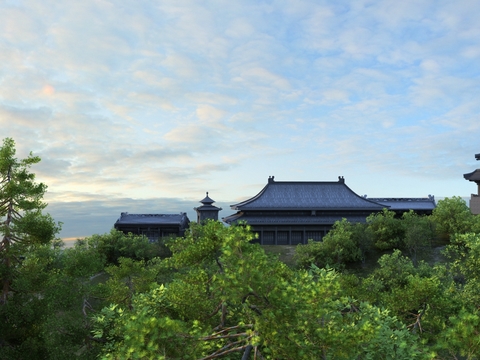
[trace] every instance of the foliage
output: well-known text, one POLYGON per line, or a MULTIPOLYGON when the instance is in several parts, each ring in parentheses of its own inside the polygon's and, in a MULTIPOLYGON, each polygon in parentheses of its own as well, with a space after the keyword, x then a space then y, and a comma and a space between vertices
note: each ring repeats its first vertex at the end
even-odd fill
POLYGON ((448 321, 448 316, 458 310, 458 304, 453 301, 455 293, 452 277, 446 272, 444 267, 440 266, 432 267, 421 261, 416 268, 410 258, 403 256, 399 250, 395 250, 391 255, 383 255, 378 262, 380 266, 362 281, 357 291, 356 295, 363 299, 379 306, 387 308, 398 318, 407 325, 412 332, 417 333, 427 342, 432 342, 444 328, 448 321))
POLYGON ((126 234, 113 228, 108 234, 96 234, 86 238, 77 240, 75 247, 85 247, 93 250, 104 257, 107 264, 113 264, 118 265, 120 257, 130 258, 136 260, 149 260, 158 257, 165 257, 171 255, 162 240, 155 242, 150 242, 145 236, 132 234, 133 233, 126 234))
POLYGON ((245 355, 250 351, 266 359, 289 358, 309 359, 313 358, 336 359, 367 358, 415 359, 425 356, 415 344, 416 338, 395 318, 386 311, 364 303, 358 303, 344 295, 337 272, 315 267, 309 270, 293 271, 277 260, 265 254, 260 247, 249 242, 253 237, 248 228, 240 226, 225 227, 217 222, 209 222, 201 227, 194 225, 183 240, 177 239, 171 243, 172 257, 161 262, 164 271, 175 270, 173 280, 165 285, 153 284, 149 291, 133 294, 131 306, 112 304, 95 317, 94 338, 106 343, 102 348, 102 357, 106 359, 169 358, 195 359, 238 358, 239 351, 245 355), (377 353, 380 346, 385 353, 377 353))
POLYGON ((460 196, 453 196, 455 197, 448 198, 438 201, 437 205, 432 214, 432 218, 440 234, 444 234, 450 238, 456 234, 463 234, 471 231, 475 229, 479 230, 478 226, 479 222, 478 217, 473 216, 465 201, 460 196))
MULTIPOLYGON (((311 263, 319 267, 331 266, 337 268, 342 268, 346 263, 360 260, 363 254, 360 248, 360 240, 364 240, 361 236, 362 232, 357 230, 358 227, 350 223, 345 219, 334 223, 333 229, 325 236, 321 242, 316 242, 310 239, 307 245, 297 245, 295 253, 295 257, 297 265, 304 268, 310 267, 311 263)), ((366 245, 363 241, 362 245, 366 245)))
POLYGON ((435 235, 434 225, 431 219, 424 215, 418 215, 412 210, 403 214, 402 219, 402 223, 404 227, 404 232, 403 245, 408 251, 415 266, 417 263, 417 255, 419 251, 428 247, 431 243, 435 235))
POLYGON ((47 215, 42 214, 45 185, 36 183, 28 168, 40 160, 32 155, 26 160, 16 161, 13 140, 6 139, 0 151, 0 173, 3 178, 0 189, 0 213, 3 222, 0 276, 9 287, 8 300, 0 308, 0 359, 221 359, 255 358, 260 359, 477 359, 480 352, 480 294, 480 218, 472 215, 461 198, 443 199, 431 217, 419 216, 410 211, 399 218, 387 210, 369 217, 366 224, 351 224, 344 220, 338 222, 322 242, 313 242, 297 247, 296 258, 303 268, 291 269, 250 240, 255 239, 247 225, 225 227, 217 221, 191 225, 184 238, 171 239, 165 244, 150 243, 146 238, 112 230, 109 234, 97 235, 78 241, 74 248, 64 250, 58 241, 53 246, 51 241, 59 226, 47 215), (417 259, 417 254, 428 247, 435 228, 449 236, 450 242, 445 251, 448 263, 431 266, 417 259), (402 249, 410 258, 396 250, 381 257, 376 268, 363 277, 336 271, 349 262, 363 260, 373 247, 381 250, 402 249))
POLYGON ((339 275, 333 271, 313 267, 311 271, 299 270, 293 279, 278 289, 281 296, 277 299, 272 299, 272 309, 263 317, 259 318, 258 333, 264 333, 265 352, 272 358, 291 358, 294 354, 297 358, 347 359, 358 358, 381 359, 406 359, 423 358, 422 352, 415 346, 415 339, 400 322, 385 311, 365 303, 358 303, 354 300, 345 296, 340 286, 339 275), (380 347, 384 352, 377 352, 380 347))
MULTIPOLYGON (((450 324, 441 335, 436 346, 441 354, 447 352, 447 356, 452 355, 459 354, 466 359, 470 360, 477 359, 480 352, 480 338, 478 335, 480 331, 480 314, 478 310, 469 311, 462 309, 457 315, 450 317, 450 324), (444 350, 448 348, 448 352, 444 350)), ((456 359, 459 357, 451 357, 456 359)))
POLYGON ((462 297, 461 302, 471 310, 480 308, 480 235, 473 233, 455 235, 445 250, 445 253, 450 260, 449 264, 450 270, 455 278, 457 286, 461 291, 462 297))
POLYGON ((16 152, 14 140, 6 137, 0 150, 0 233, 2 237, 0 244, 0 261, 2 265, 1 278, 3 287, 0 299, 0 303, 5 304, 11 291, 11 284, 15 273, 16 261, 29 245, 46 244, 52 241, 55 235, 60 229, 60 225, 55 223, 49 215, 45 215, 41 212, 46 206, 42 199, 46 189, 46 184, 35 182, 35 174, 29 172, 29 168, 40 161, 39 157, 30 154, 26 159, 18 160, 15 156, 16 152))
POLYGON ((16 293, 0 310, 0 334, 2 334, 2 346, 0 346, 0 359, 21 359, 25 358, 46 359, 91 359, 95 358, 97 350, 91 346, 89 316, 92 310, 92 298, 93 286, 89 279, 103 264, 98 265, 93 257, 72 249, 51 248, 48 244, 30 248, 17 275, 11 284, 16 293), (87 263, 88 259, 92 260, 93 265, 87 263))
POLYGON ((405 236, 405 232, 401 220, 395 217, 395 213, 384 208, 382 212, 372 214, 366 218, 369 230, 372 233, 374 245, 381 250, 386 250, 398 248, 402 246, 402 240, 405 236))
POLYGON ((119 258, 119 265, 113 265, 107 266, 104 270, 109 276, 107 281, 99 285, 97 291, 99 296, 109 303, 115 303, 122 306, 131 306, 132 299, 134 294, 149 291, 155 281, 158 270, 157 267, 157 261, 153 260, 148 262, 142 261, 136 261, 130 258, 119 258))

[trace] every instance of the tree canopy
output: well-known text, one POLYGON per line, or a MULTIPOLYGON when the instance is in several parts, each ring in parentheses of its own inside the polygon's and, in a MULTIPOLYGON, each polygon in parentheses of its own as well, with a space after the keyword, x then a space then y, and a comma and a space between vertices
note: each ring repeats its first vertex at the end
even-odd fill
POLYGON ((411 212, 399 217, 387 210, 369 217, 365 224, 352 224, 345 220, 339 221, 322 241, 297 246, 297 266, 290 267, 252 241, 255 237, 247 224, 225 227, 221 222, 192 223, 185 236, 151 243, 145 237, 116 231, 79 239, 73 248, 51 245, 59 226, 49 215, 43 214, 46 185, 35 182, 35 176, 28 170, 41 159, 30 154, 26 160, 16 160, 14 141, 6 138, 0 151, 0 206, 1 224, 0 272, 3 288, 0 310, 0 359, 8 359, 293 359, 478 359, 480 355, 480 277, 479 264, 480 252, 479 217, 471 214, 461 198, 442 199, 431 217, 421 216, 411 212), (350 265, 378 255, 377 264, 356 273, 350 265), (444 248, 442 261, 428 257, 439 237, 444 248))
POLYGON ((29 172, 29 168, 40 161, 39 157, 30 154, 26 159, 18 160, 15 156, 16 152, 14 140, 6 137, 0 150, 0 216, 2 220, 0 226, 0 233, 2 237, 0 244, 1 278, 3 284, 0 303, 6 303, 10 289, 13 273, 12 269, 16 264, 20 255, 28 245, 48 244, 59 231, 59 227, 48 214, 42 214, 42 210, 48 205, 42 200, 47 187, 44 183, 35 183, 35 174, 29 172))

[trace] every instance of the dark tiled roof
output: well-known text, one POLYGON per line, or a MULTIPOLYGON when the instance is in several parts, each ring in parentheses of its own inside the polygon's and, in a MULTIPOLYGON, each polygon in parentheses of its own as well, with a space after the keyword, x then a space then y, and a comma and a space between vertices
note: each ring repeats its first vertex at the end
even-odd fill
POLYGON ((140 225, 144 224, 155 225, 181 225, 184 223, 189 221, 187 217, 186 213, 174 214, 137 214, 121 213, 121 216, 114 225, 140 225))
POLYGON ((217 210, 219 211, 223 209, 218 207, 217 207, 213 205, 203 205, 199 207, 195 207, 194 210, 208 211, 209 210, 217 210))
POLYGON ((215 201, 211 199, 208 195, 208 191, 206 194, 206 197, 202 200, 200 202, 205 205, 210 205, 214 203, 215 201))
POLYGON ((269 210, 273 209, 286 210, 290 209, 299 210, 303 209, 322 210, 337 210, 348 209, 377 211, 382 209, 384 206, 359 196, 346 186, 343 180, 336 182, 276 182, 271 179, 261 192, 251 199, 230 206, 234 210, 269 210))
POLYGON ((480 169, 476 169, 476 170, 470 173, 464 174, 464 178, 467 180, 472 181, 476 181, 474 182, 480 181, 480 169))
POLYGON ((433 210, 436 206, 435 201, 433 196, 430 196, 426 198, 367 198, 370 200, 383 205, 391 210, 433 210))
POLYGON ((290 216, 279 216, 269 215, 261 216, 238 213, 222 219, 229 224, 239 221, 245 221, 250 225, 331 225, 338 221, 342 220, 342 218, 346 218, 350 222, 354 223, 361 222, 366 222, 366 215, 344 215, 346 216, 338 215, 314 216, 303 215, 297 216, 292 215, 290 216))

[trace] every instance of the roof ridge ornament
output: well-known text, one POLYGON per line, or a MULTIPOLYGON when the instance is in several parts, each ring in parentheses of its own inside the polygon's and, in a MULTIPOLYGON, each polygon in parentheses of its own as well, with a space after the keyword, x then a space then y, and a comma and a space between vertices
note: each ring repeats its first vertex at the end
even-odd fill
POLYGON ((269 176, 268 181, 268 183, 272 183, 275 182, 274 179, 276 177, 272 176, 269 176))
POLYGON ((215 201, 209 197, 209 193, 207 190, 206 195, 206 197, 200 201, 203 205, 210 205, 214 203, 215 201))
POLYGON ((345 181, 344 176, 338 176, 338 182, 341 183, 345 183, 345 181))

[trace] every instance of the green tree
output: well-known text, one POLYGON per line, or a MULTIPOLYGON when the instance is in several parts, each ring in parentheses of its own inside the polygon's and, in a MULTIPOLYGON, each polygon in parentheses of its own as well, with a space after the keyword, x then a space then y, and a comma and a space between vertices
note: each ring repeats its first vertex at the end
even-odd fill
POLYGON ((3 145, 0 149, 0 217, 1 221, 0 232, 2 239, 0 243, 0 260, 2 265, 1 274, 2 288, 0 303, 6 304, 11 289, 11 284, 14 274, 13 267, 17 267, 19 257, 31 245, 45 244, 51 242, 60 229, 50 216, 41 213, 47 204, 43 200, 43 196, 46 190, 46 184, 35 182, 35 174, 29 172, 29 168, 40 161, 39 157, 30 154, 26 159, 18 160, 15 156, 16 152, 14 139, 9 138, 3 139, 3 145))
POLYGON ((304 245, 298 245, 295 250, 295 256, 296 262, 300 267, 309 268, 313 263, 318 267, 324 267, 328 265, 336 268, 340 268, 344 267, 346 263, 358 261, 362 258, 363 253, 360 248, 359 244, 362 240, 362 249, 366 248, 363 240, 362 231, 358 231, 359 228, 348 222, 345 218, 340 221, 337 221, 321 242, 311 241, 304 245))
POLYGON ((107 264, 119 265, 119 258, 129 258, 135 260, 150 260, 156 257, 164 258, 171 254, 165 245, 163 238, 155 242, 150 242, 147 237, 130 233, 126 234, 113 228, 110 233, 100 234, 96 234, 86 238, 77 240, 76 246, 82 246, 91 249, 104 257, 107 264))
POLYGON ((95 297, 97 293, 94 276, 103 269, 103 261, 100 256, 84 248, 68 249, 54 248, 48 244, 30 248, 12 283, 15 293, 0 309, 0 359, 94 359, 98 350, 92 343, 90 318, 97 305, 100 310, 105 304, 95 297))
POLYGON ((362 300, 389 310, 393 315, 407 325, 411 332, 418 334, 425 343, 432 344, 443 330, 448 322, 449 316, 456 313, 462 305, 457 302, 455 287, 452 278, 444 266, 437 266, 433 267, 423 262, 419 262, 418 266, 414 266, 412 260, 401 254, 400 250, 396 250, 391 254, 383 255, 378 261, 379 267, 361 281, 361 284, 353 295, 362 300))
POLYGON ((172 257, 162 261, 165 271, 174 270, 173 279, 163 285, 153 282, 150 290, 133 294, 130 304, 111 304, 95 316, 94 338, 103 343, 100 357, 107 359, 181 358, 186 359, 233 359, 253 357, 268 359, 292 358, 303 359, 413 359, 429 358, 416 344, 417 337, 387 311, 365 303, 359 303, 345 295, 337 271, 316 268, 294 271, 276 259, 266 254, 259 245, 250 243, 253 235, 246 226, 225 227, 217 222, 208 222, 202 226, 193 226, 183 239, 177 239, 170 245, 173 253, 172 257))
POLYGON ((465 201, 460 196, 455 196, 450 198, 446 198, 438 201, 437 205, 432 214, 432 219, 436 226, 439 233, 450 238, 456 234, 463 234, 472 231, 474 227, 478 226, 478 219, 472 214, 465 201))
POLYGON ((478 359, 480 352, 480 339, 479 335, 480 331, 480 312, 476 309, 468 311, 463 308, 457 315, 450 317, 450 324, 441 335, 436 345, 438 349, 439 353, 444 353, 452 359, 458 359, 457 354, 461 355, 463 359, 471 360, 478 359))
POLYGON ((411 210, 403 214, 402 218, 402 222, 405 229, 403 242, 405 247, 409 253, 412 260, 415 266, 417 265, 417 256, 420 251, 428 247, 431 248, 431 244, 435 234, 433 223, 429 217, 416 214, 413 210, 411 210))
POLYGON ((366 218, 369 230, 372 233, 374 245, 381 250, 388 250, 398 248, 402 246, 402 240, 404 237, 404 228, 402 225, 401 220, 395 217, 395 212, 385 209, 381 212, 372 214, 366 218))

